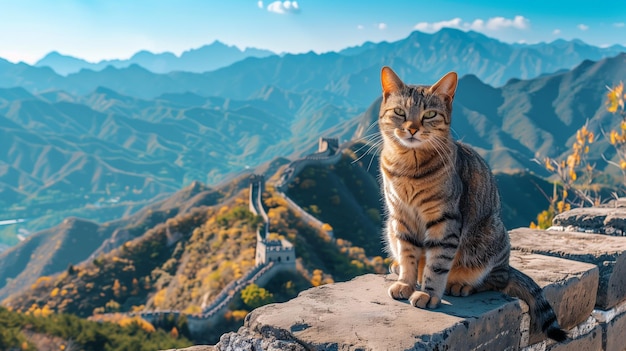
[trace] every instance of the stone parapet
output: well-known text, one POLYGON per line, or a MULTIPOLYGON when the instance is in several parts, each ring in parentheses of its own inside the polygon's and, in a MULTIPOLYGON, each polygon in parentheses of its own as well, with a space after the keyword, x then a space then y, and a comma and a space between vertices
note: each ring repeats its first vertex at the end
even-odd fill
MULTIPOLYGON (((249 343, 270 345, 279 341, 285 349, 306 350, 517 350, 527 347, 534 341, 542 341, 543 335, 529 335, 529 321, 526 305, 518 300, 497 292, 487 292, 465 297, 444 296, 443 305, 434 310, 424 310, 412 307, 405 301, 397 301, 390 298, 386 292, 396 276, 370 275, 359 276, 352 281, 327 285, 307 290, 294 299, 285 303, 265 306, 251 312, 239 333, 226 334, 217 346, 218 350, 234 350, 233 343, 241 345, 243 332, 249 343)), ((554 306, 560 320, 565 328, 574 329, 585 322, 591 325, 578 331, 572 330, 573 339, 568 342, 574 345, 595 345, 601 341, 601 327, 592 317, 592 322, 588 321, 594 305, 598 279, 598 270, 595 265, 517 251, 512 253, 511 264, 535 279, 544 289, 547 298, 554 306), (594 330, 598 336, 593 338, 594 330)), ((542 343, 545 350, 550 350, 554 342, 546 341, 542 343)))
MULTIPOLYGON (((594 308, 599 278, 598 268, 591 264, 564 259, 514 250, 511 253, 510 264, 514 267, 531 277, 544 291, 546 298, 555 311, 562 328, 568 330, 587 320, 594 308)), ((542 334, 528 336, 525 332, 521 345, 526 345, 538 342, 545 338, 542 334)), ((524 320, 523 330, 528 330, 530 321, 524 320)))
POLYGON ((526 228, 518 228, 510 232, 512 248, 530 252, 594 264, 599 268, 600 278, 597 292, 596 307, 606 310, 626 299, 626 237, 617 237, 604 235, 572 232, 551 231, 537 230, 526 228))
POLYGON ((553 223, 555 226, 563 228, 570 231, 589 232, 621 236, 626 235, 626 199, 623 198, 612 202, 610 206, 583 208, 578 208, 559 214, 554 218, 553 223))

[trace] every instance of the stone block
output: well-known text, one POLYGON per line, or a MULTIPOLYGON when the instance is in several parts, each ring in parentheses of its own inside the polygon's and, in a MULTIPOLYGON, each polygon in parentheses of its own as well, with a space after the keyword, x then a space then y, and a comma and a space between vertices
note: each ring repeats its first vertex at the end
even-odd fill
POLYGON ((584 233, 538 230, 526 228, 519 228, 510 231, 511 243, 513 249, 536 253, 594 264, 599 268, 599 283, 596 301, 596 306, 602 309, 607 310, 626 299, 626 237, 619 237, 584 233))
POLYGON ((626 207, 624 207, 624 199, 620 199, 620 201, 610 207, 602 207, 580 208, 573 209, 557 215, 553 221, 553 225, 567 228, 568 227, 574 228, 574 231, 588 231, 598 233, 613 235, 626 235, 626 207))
POLYGON ((603 330, 606 336, 605 351, 622 351, 626 350, 626 313, 622 313, 621 315, 617 316, 609 322, 602 324, 603 330))
POLYGON ((594 309, 592 316, 599 322, 603 332, 603 346, 605 351, 622 351, 626 350, 626 301, 624 301, 610 310, 606 311, 594 309))
POLYGON ((596 325, 590 332, 581 336, 566 341, 562 343, 557 343, 553 342, 547 345, 545 349, 547 351, 570 351, 574 350, 579 351, 595 351, 602 350, 602 330, 600 326, 596 325))
POLYGON ((521 351, 567 351, 571 350, 582 351, 588 351, 603 350, 602 347, 603 338, 602 329, 598 322, 593 317, 589 317, 584 322, 569 330, 570 339, 560 343, 547 339, 529 346, 521 348, 521 351))
MULTIPOLYGON (((553 308, 556 314, 561 327, 567 330, 585 321, 593 310, 595 304, 598 281, 598 268, 591 264, 515 250, 511 251, 510 265, 531 277, 542 288, 547 299, 553 308)), ((522 346, 535 343, 545 338, 543 334, 539 333, 527 336, 522 335, 522 346)), ((522 330, 529 330, 524 324, 522 330)), ((530 323, 526 319, 524 323, 530 323)))
POLYGON ((466 297, 444 297, 444 303, 437 310, 423 310, 410 306, 407 301, 395 301, 387 295, 387 289, 396 280, 390 277, 370 274, 358 277, 351 281, 322 286, 302 292, 298 297, 285 303, 268 305, 254 310, 246 320, 245 327, 264 335, 280 335, 283 340, 294 339, 308 350, 391 350, 482 349, 515 350, 519 347, 520 337, 519 328, 522 314, 518 301, 496 292, 488 292, 466 297))

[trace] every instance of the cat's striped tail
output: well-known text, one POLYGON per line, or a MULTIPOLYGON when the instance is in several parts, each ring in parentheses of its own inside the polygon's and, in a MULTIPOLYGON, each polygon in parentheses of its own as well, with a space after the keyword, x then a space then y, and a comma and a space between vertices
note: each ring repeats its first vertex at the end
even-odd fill
POLYGON ((504 291, 508 295, 520 298, 528 304, 531 318, 531 330, 536 330, 541 329, 542 332, 550 338, 556 341, 561 342, 567 339, 567 334, 559 325, 554 311, 545 297, 541 288, 530 277, 513 267, 509 267, 509 282, 504 291))

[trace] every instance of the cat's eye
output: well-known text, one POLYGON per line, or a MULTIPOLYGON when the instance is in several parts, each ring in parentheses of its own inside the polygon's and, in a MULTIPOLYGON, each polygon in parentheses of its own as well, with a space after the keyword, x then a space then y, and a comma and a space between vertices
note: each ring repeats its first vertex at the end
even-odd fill
POLYGON ((394 113, 399 116, 404 117, 406 117, 406 114, 404 110, 400 108, 394 108, 394 113))
POLYGON ((434 118, 437 114, 437 112, 432 110, 428 110, 430 111, 426 111, 423 115, 423 117, 427 119, 434 118))

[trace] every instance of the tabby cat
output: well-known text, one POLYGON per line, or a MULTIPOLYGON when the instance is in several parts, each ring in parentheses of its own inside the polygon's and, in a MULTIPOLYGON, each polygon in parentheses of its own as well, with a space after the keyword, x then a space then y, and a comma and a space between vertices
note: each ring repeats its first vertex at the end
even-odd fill
POLYGON ((421 308, 437 308, 444 293, 456 296, 466 296, 474 292, 489 290, 501 291, 524 300, 530 307, 533 330, 540 330, 553 340, 562 341, 568 337, 558 323, 554 312, 544 296, 540 287, 527 275, 509 266, 510 244, 508 234, 500 217, 500 201, 494 178, 487 164, 472 148, 453 139, 450 132, 452 105, 457 85, 457 74, 451 71, 432 86, 406 85, 389 67, 383 67, 381 75, 383 95, 378 123, 383 142, 380 158, 380 164, 387 215, 385 238, 388 250, 395 260, 392 270, 400 276, 387 291, 393 299, 408 299, 411 305, 421 308))

